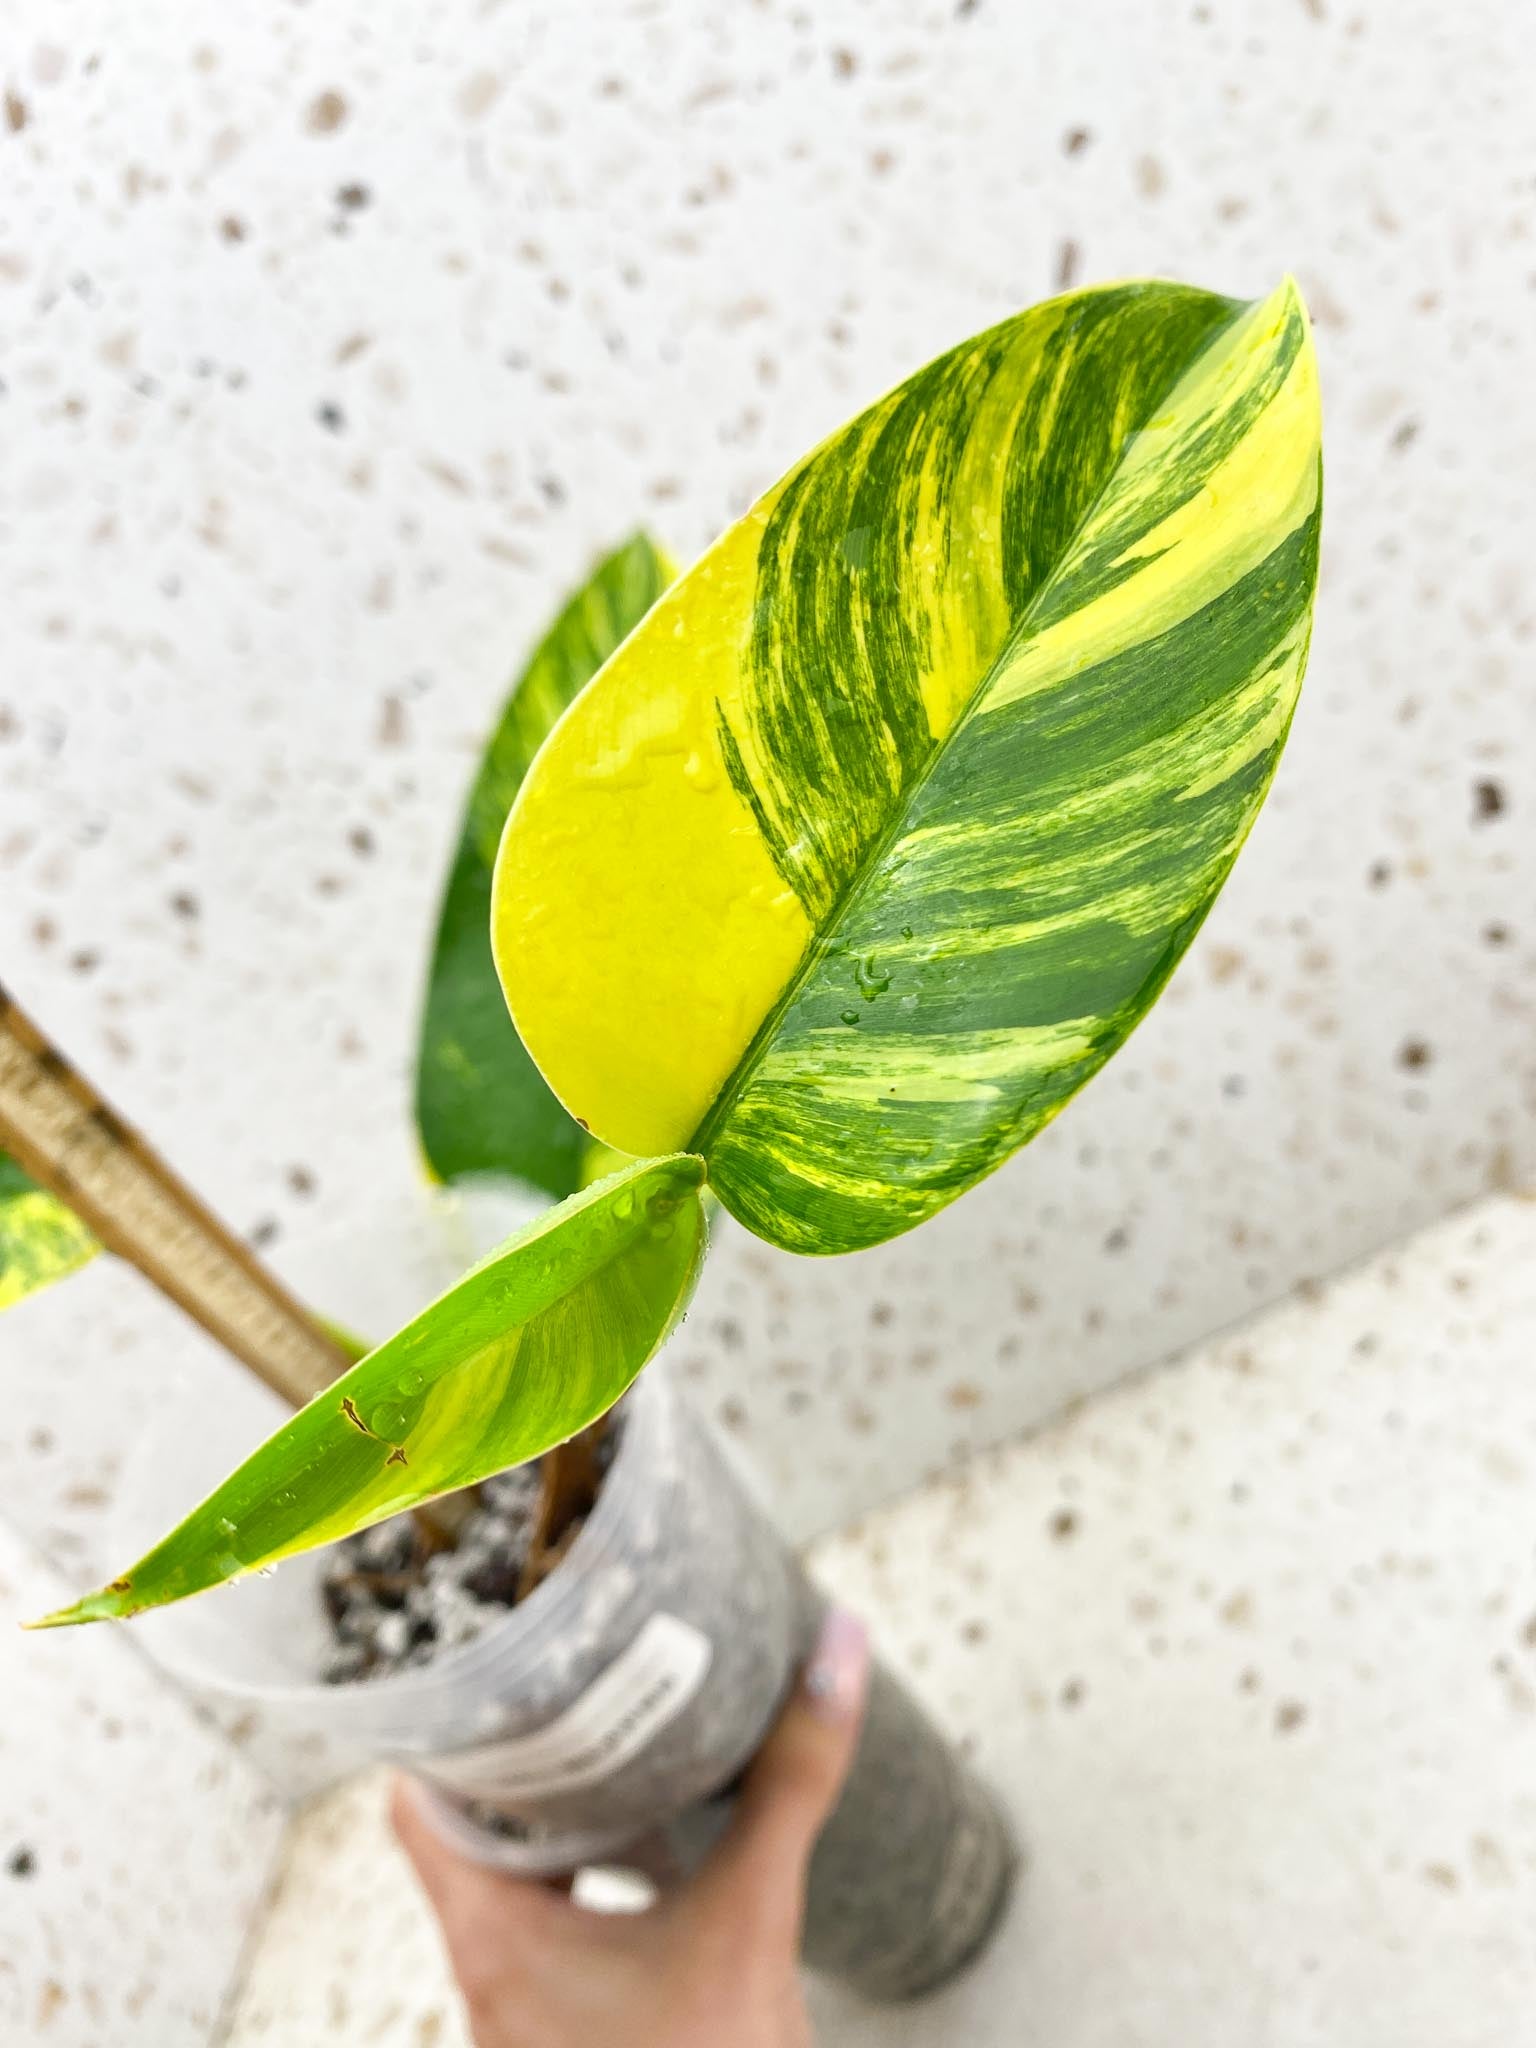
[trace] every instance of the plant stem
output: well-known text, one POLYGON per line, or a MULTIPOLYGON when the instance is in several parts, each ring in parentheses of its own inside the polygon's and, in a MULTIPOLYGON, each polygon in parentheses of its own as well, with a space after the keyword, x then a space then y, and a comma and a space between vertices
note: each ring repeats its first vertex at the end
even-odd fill
MULTIPOLYGON (((77 1213, 105 1247, 132 1265, 283 1399, 300 1407, 347 1370, 352 1361, 345 1350, 315 1321, 270 1269, 253 1254, 24 1014, 0 984, 0 1144, 31 1177, 77 1213)), ((473 1504, 461 1494, 416 1511, 438 1548, 451 1541, 473 1504)))
POLYGON ((528 1550, 519 1579, 517 1599, 525 1599, 561 1559, 578 1522, 591 1512, 602 1481, 597 1452, 611 1425, 611 1415, 605 1415, 583 1432, 551 1449, 540 1462, 541 1494, 528 1550))

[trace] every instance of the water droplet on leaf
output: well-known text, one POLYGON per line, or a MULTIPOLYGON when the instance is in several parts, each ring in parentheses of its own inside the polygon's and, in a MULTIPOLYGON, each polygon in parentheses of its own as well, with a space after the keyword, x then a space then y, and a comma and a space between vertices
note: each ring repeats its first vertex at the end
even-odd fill
POLYGON ((891 980, 891 970, 878 968, 874 956, 855 962, 855 981, 865 1000, 870 1002, 889 988, 891 980))

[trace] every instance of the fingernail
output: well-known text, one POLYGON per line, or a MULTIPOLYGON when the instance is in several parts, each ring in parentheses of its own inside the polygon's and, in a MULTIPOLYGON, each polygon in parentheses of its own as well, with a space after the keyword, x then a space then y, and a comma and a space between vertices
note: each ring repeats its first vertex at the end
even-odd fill
POLYGON ((830 1721, 846 1721, 859 1710, 869 1661, 869 1647, 866 1627, 856 1615, 839 1607, 828 1611, 804 1673, 803 1688, 814 1711, 830 1721))

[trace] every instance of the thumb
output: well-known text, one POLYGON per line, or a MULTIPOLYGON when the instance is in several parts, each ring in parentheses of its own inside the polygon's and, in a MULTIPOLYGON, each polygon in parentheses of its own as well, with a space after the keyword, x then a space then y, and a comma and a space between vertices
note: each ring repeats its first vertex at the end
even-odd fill
POLYGON ((868 1683, 870 1652, 864 1624, 846 1610, 830 1609, 795 1690, 748 1773, 730 1830, 691 1888, 696 1906, 721 1911, 738 1929, 748 1916, 760 1925, 765 1914, 792 1946, 798 1943, 807 1866, 818 1835, 842 1789, 857 1746, 868 1683))

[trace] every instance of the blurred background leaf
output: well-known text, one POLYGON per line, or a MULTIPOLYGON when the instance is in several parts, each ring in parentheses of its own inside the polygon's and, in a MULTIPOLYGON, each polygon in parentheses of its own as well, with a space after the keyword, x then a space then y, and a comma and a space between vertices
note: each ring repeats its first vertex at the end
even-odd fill
POLYGON ((86 1264, 100 1249, 98 1242, 71 1210, 41 1188, 8 1156, 0 1152, 0 1310, 10 1306, 32 1292, 86 1264))
POLYGON ((440 913, 419 1044, 415 1107, 423 1150, 432 1175, 445 1184, 474 1175, 507 1175, 561 1198, 608 1170, 619 1157, 595 1146, 552 1094, 525 1050, 509 1017, 490 951, 491 876, 506 815, 540 745, 569 703, 647 612, 675 574, 675 567, 647 535, 637 533, 601 562, 560 613, 514 686, 492 735, 472 786, 440 913))

